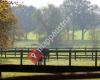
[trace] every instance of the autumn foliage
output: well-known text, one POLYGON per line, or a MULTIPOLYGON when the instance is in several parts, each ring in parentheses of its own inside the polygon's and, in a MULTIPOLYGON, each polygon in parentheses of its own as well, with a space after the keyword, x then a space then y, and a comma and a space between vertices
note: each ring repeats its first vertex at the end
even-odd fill
POLYGON ((7 48, 5 49, 12 47, 13 43, 13 41, 11 35, 11 31, 16 27, 14 25, 17 23, 17 19, 16 18, 13 14, 11 10, 11 7, 8 1, 6 0, 0 0, 0 48, 7 48))

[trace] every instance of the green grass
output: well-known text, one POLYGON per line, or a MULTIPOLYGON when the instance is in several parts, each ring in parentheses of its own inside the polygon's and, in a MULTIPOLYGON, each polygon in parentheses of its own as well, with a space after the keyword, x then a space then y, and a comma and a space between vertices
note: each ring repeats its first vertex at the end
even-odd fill
POLYGON ((38 40, 38 36, 37 38, 38 35, 34 34, 36 33, 29 32, 27 36, 28 40, 38 40))
MULTIPOLYGON (((70 53, 59 53, 58 55, 66 55, 64 56, 60 56, 57 58, 64 58, 62 59, 58 59, 60 60, 55 59, 58 57, 54 56, 50 56, 50 58, 53 58, 48 61, 48 59, 46 63, 48 65, 59 65, 57 66, 61 65, 65 66, 69 65, 69 61, 68 56, 65 56, 69 54, 70 53)), ((95 65, 95 61, 93 59, 92 61, 92 56, 90 56, 86 58, 80 58, 82 59, 78 58, 77 58, 75 61, 74 56, 75 58, 74 53, 72 53, 72 65, 83 66, 88 66, 86 65, 90 66, 94 66, 95 65)), ((13 55, 6 55, 6 59, 4 54, 3 56, 2 54, 2 57, 0 57, 0 60, 2 64, 20 64, 20 55, 15 56, 14 53, 9 53, 13 55)), ((33 63, 28 59, 27 55, 24 55, 23 58, 23 64, 26 65, 33 65, 33 63)), ((84 57, 86 57, 85 53, 77 53, 77 55, 84 55, 84 57)), ((98 66, 100 66, 100 58, 98 58, 98 66)), ((55 53, 50 53, 50 55, 57 55, 55 53)), ((87 53, 87 55, 93 55, 91 53, 87 53)), ((82 57, 80 56, 75 56, 78 57, 82 57)), ((10 54, 8 53, 7 53, 5 54, 10 54)), ((20 54, 18 53, 17 53, 15 54, 20 54)))
MULTIPOLYGON (((2 74, 3 76, 1 77, 5 78, 12 77, 21 76, 25 76, 38 75, 45 75, 48 73, 29 73, 15 72, 2 72, 2 74)), ((86 66, 84 65, 89 66, 94 66, 94 61, 91 59, 76 59, 78 60, 72 59, 72 65, 82 66, 86 66)), ((50 59, 50 61, 47 61, 46 64, 49 65, 59 65, 57 66, 61 65, 64 66, 69 65, 69 63, 68 59, 60 59, 58 60, 54 59, 50 59)), ((20 59, 17 58, 11 59, 10 58, 6 59, 3 58, 2 61, 5 61, 1 64, 20 64, 20 59)), ((23 64, 26 65, 35 65, 28 59, 23 59, 23 64)), ((82 79, 85 80, 100 80, 100 79, 82 79)), ((100 59, 98 62, 98 66, 100 66, 100 59)), ((77 78, 76 80, 78 80, 77 78)), ((80 79, 79 78, 79 80, 80 80, 80 79)))
POLYGON ((2 78, 7 78, 14 77, 25 76, 29 76, 42 75, 47 75, 51 73, 31 73, 19 72, 2 72, 3 76, 2 74, 2 78))
MULTIPOLYGON (((73 59, 72 60, 72 66, 94 66, 95 65, 95 61, 94 61, 91 59, 75 59, 77 60, 73 59)), ((45 65, 51 65, 64 66, 68 66, 69 64, 69 60, 67 59, 61 59, 57 60, 53 59, 51 59, 45 63, 47 64, 45 65)), ((4 63, 1 64, 12 64, 16 65, 20 64, 20 59, 6 59, 4 63)), ((23 65, 35 65, 28 59, 23 59, 23 65)), ((98 66, 100 66, 100 60, 98 60, 98 66)))

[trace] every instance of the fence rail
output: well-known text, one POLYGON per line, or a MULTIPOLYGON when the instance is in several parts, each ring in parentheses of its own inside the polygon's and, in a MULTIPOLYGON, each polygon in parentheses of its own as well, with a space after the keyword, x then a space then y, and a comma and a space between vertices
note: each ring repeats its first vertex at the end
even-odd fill
MULTIPOLYGON (((69 65, 65 66, 52 66, 54 65, 50 66, 46 65, 45 66, 45 61, 43 66, 42 64, 41 67, 39 64, 38 66, 34 65, 23 65, 23 58, 26 58, 23 56, 28 54, 28 52, 29 52, 33 49, 29 48, 25 48, 23 49, 16 48, 7 50, 0 49, 0 50, 1 59, 3 55, 5 55, 4 58, 12 58, 7 56, 10 55, 15 55, 14 57, 18 58, 15 56, 17 55, 21 56, 19 57, 20 59, 20 65, 0 65, 0 72, 40 72, 43 73, 43 72, 48 73, 57 73, 72 72, 89 72, 96 71, 100 71, 100 68, 97 63, 98 61, 99 56, 100 58, 100 48, 95 48, 97 49, 91 48, 73 48, 75 49, 70 48, 66 49, 68 48, 59 49, 55 48, 56 49, 49 49, 50 55, 49 53, 48 59, 53 57, 54 56, 55 56, 57 60, 62 56, 66 57, 64 58, 68 57, 69 63, 69 65), (72 66, 72 58, 77 59, 77 58, 81 58, 83 57, 88 58, 89 56, 92 60, 93 58, 95 62, 95 65, 93 66, 72 66), (79 55, 78 53, 84 53, 83 55, 79 55), (61 54, 64 53, 68 53, 64 55, 61 54), (87 53, 92 53, 88 55, 87 53), (52 56, 51 53, 54 53, 52 56), (13 53, 15 54, 10 54, 13 53)), ((87 77, 83 77, 81 78, 85 78, 87 77)), ((1 77, 1 73, 0 74, 1 77)))
MULTIPOLYGON (((100 56, 99 51, 100 53, 100 48, 94 48, 96 49, 92 48, 72 48, 74 49, 70 48, 65 49, 67 48, 58 49, 56 48, 54 49, 50 48, 49 51, 48 59, 53 58, 54 60, 54 58, 58 60, 59 59, 68 58, 69 60, 69 66, 71 66, 72 60, 73 57, 76 61, 77 58, 90 58, 95 60, 95 66, 97 66, 97 63, 98 59, 100 56), (77 54, 79 53, 86 53, 84 54, 77 54), (62 54, 62 53, 66 53, 67 54, 62 54), (53 53, 55 54, 50 54, 53 53), (89 53, 91 54, 86 54, 89 53)), ((0 53, 2 57, 4 54, 4 58, 20 58, 20 65, 24 65, 23 64, 22 61, 23 63, 23 58, 28 58, 23 55, 27 55, 32 49, 30 48, 18 49, 20 48, 15 48, 13 49, 6 50, 0 49, 0 53), (15 55, 15 57, 6 57, 9 55, 15 55), (19 55, 19 57, 16 57, 16 55, 19 55)), ((44 61, 46 61, 45 59, 44 61)), ((45 65, 45 62, 44 63, 45 65)))

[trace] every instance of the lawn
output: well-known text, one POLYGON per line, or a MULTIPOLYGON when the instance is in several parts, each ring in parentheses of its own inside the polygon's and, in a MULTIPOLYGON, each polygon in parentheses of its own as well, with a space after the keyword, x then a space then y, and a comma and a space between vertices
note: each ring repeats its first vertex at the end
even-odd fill
MULTIPOLYGON (((73 57, 72 61, 72 65, 83 66, 94 66, 95 65, 95 61, 93 60, 91 59, 93 58, 77 58, 76 61, 73 57)), ((49 60, 49 62, 47 59, 46 65, 56 65, 60 66, 58 65, 67 66, 69 65, 69 59, 67 57, 63 56, 60 56, 65 58, 63 59, 59 59, 57 60, 55 56, 54 58, 49 60)), ((5 57, 4 59, 4 55, 3 55, 0 60, 1 60, 1 65, 4 64, 15 64, 13 65, 18 64, 20 64, 20 60, 19 56, 14 57, 16 56, 12 55, 9 56, 8 54, 6 59, 5 57), (13 58, 8 58, 11 57, 13 58)), ((2 74, 4 75, 1 77, 5 78, 19 76, 27 76, 31 75, 29 76, 34 75, 45 75, 48 73, 40 73, 42 74, 38 73, 26 73, 12 72, 14 73, 10 72, 3 72, 2 74)), ((35 65, 26 57, 28 56, 23 56, 27 58, 23 58, 23 65, 35 65)), ((100 59, 98 59, 98 66, 100 66, 100 59)), ((86 79, 89 80, 100 80, 100 79, 86 79)), ((66 53, 61 53, 64 54, 66 53)), ((53 52, 52 54, 54 54, 53 52)), ((80 54, 79 52, 78 54, 80 54)), ((90 54, 89 52, 88 54, 90 54)), ((76 80, 78 80, 77 78, 76 80)))
MULTIPOLYGON (((28 40, 33 40, 33 41, 26 41, 27 42, 23 41, 19 41, 15 42, 15 46, 13 47, 18 47, 23 48, 23 47, 25 48, 28 47, 26 48, 31 47, 37 47, 37 45, 34 46, 33 44, 37 44, 39 42, 34 42, 34 41, 35 40, 39 40, 37 39, 35 34, 29 33, 28 38, 28 40)), ((74 65, 81 66, 88 66, 86 65, 90 66, 94 66, 95 65, 95 61, 93 60, 91 59, 93 58, 88 58, 84 59, 86 58, 80 58, 82 59, 78 58, 75 60, 73 57, 72 62, 73 67, 74 65)), ((67 57, 65 55, 64 57, 66 58, 57 60, 55 56, 55 59, 51 59, 48 61, 47 59, 46 65, 56 65, 60 66, 60 65, 64 66, 68 66, 69 65, 69 61, 67 57)), ((1 77, 5 78, 9 77, 22 76, 37 75, 45 75, 48 73, 40 73, 42 74, 38 73, 26 73, 12 72, 14 73, 10 72, 3 72, 2 74, 4 75, 1 77)), ((14 55, 10 56, 7 55, 7 57, 13 57, 11 58, 6 58, 6 59, 1 57, 1 61, 0 62, 3 62, 0 64, 20 64, 20 58, 15 58, 15 56, 14 55)), ((23 61, 23 65, 34 65, 28 58, 24 58, 23 61)), ((75 39, 81 40, 81 34, 80 33, 82 32, 78 31, 80 32, 76 32, 75 35, 76 35, 75 39)), ((85 34, 85 39, 88 40, 88 33, 85 34)), ((84 79, 87 80, 100 80, 100 79, 84 79)), ((98 60, 98 66, 100 66, 100 60, 98 60)), ((85 43, 83 43, 78 46, 83 46, 81 45, 85 43)), ((77 46, 79 45, 77 44, 76 44, 77 46)), ((18 55, 17 57, 19 57, 18 55)), ((77 78, 76 80, 78 80, 77 78)), ((4 58, 4 55, 3 56, 4 58)))

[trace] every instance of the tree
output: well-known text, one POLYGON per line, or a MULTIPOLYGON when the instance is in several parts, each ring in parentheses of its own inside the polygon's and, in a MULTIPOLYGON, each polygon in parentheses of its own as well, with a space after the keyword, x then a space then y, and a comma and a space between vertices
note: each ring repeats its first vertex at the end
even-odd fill
MULTIPOLYGON (((36 15, 35 16, 36 18, 35 18, 38 21, 38 27, 40 25, 41 30, 44 30, 44 31, 42 31, 43 32, 45 31, 46 35, 49 36, 52 32, 59 24, 62 21, 62 16, 61 15, 60 9, 52 5, 49 5, 48 8, 45 8, 37 11, 36 15), (37 17, 36 16, 37 15, 37 17)), ((53 43, 51 43, 51 45, 48 46, 53 47, 53 45, 56 47, 59 39, 60 40, 60 37, 59 38, 57 36, 53 42, 53 43), (58 39, 57 39, 58 38, 58 39)), ((40 32, 41 32, 41 31, 40 32)), ((46 36, 45 36, 46 37, 46 36)))
POLYGON ((95 12, 99 11, 99 8, 97 6, 91 5, 91 3, 89 1, 85 0, 65 0, 64 4, 62 5, 64 10, 65 15, 70 17, 72 22, 73 28, 72 27, 73 35, 73 39, 74 41, 74 37, 75 27, 80 26, 80 28, 82 31, 82 40, 84 40, 84 35, 86 31, 87 30, 88 30, 91 25, 98 24, 96 23, 98 19, 97 18, 97 13, 95 12))
POLYGON ((0 47, 3 48, 8 48, 12 46, 13 41, 11 37, 11 32, 10 31, 15 27, 13 25, 16 23, 17 19, 16 18, 12 13, 10 5, 6 0, 1 0, 0 5, 0 47))
POLYGON ((33 15, 36 11, 36 8, 35 7, 22 5, 23 6, 18 6, 12 7, 12 12, 13 12, 15 16, 17 16, 18 19, 19 29, 23 29, 25 34, 24 33, 25 36, 26 41, 27 39, 27 33, 35 30, 33 29, 36 28, 35 24, 33 20, 33 15))

